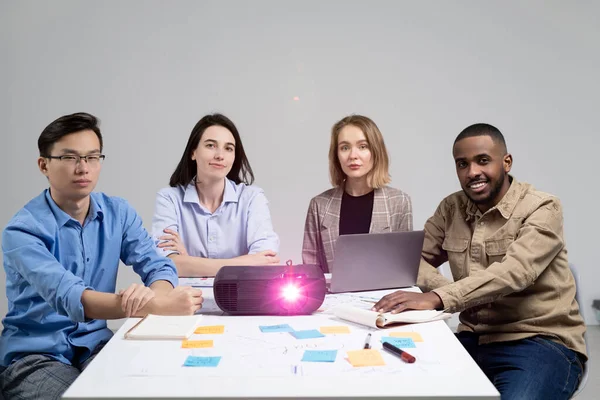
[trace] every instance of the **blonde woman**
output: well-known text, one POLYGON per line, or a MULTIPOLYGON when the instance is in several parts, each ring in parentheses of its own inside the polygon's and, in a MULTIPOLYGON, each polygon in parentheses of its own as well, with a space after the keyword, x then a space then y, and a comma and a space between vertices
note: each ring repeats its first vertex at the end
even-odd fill
POLYGON ((333 264, 335 243, 339 235, 351 234, 393 232, 413 230, 411 197, 399 190, 386 185, 390 182, 389 167, 389 158, 382 135, 376 124, 366 116, 352 115, 344 118, 335 124, 332 129, 329 156, 330 181, 334 187, 318 195, 311 200, 306 218, 302 256, 304 264, 319 264, 324 272, 330 272, 333 264))

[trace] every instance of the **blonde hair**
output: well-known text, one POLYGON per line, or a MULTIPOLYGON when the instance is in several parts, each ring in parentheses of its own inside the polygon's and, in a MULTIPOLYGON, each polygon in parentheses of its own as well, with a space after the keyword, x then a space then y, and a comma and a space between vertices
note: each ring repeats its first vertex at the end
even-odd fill
POLYGON ((333 186, 337 187, 342 185, 346 178, 341 166, 338 156, 338 140, 341 130, 346 126, 351 125, 360 129, 364 134, 368 143, 372 158, 373 167, 367 175, 367 183, 371 188, 378 189, 388 184, 391 180, 389 172, 389 158, 382 134, 376 124, 370 118, 359 115, 350 115, 340 120, 332 127, 329 154, 329 165, 330 179, 333 186))

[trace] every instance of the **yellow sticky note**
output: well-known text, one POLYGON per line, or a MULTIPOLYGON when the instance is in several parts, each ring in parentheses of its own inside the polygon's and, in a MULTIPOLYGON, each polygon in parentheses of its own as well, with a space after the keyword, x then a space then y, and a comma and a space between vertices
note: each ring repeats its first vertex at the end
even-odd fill
POLYGON ((182 348, 208 348, 213 347, 213 340, 183 340, 182 343, 182 348))
POLYGON ((349 334, 350 330, 348 326, 322 326, 324 327, 320 327, 320 332, 324 334, 349 334))
POLYGON ((386 365, 379 351, 374 349, 364 349, 362 350, 356 350, 347 352, 349 360, 353 367, 378 366, 386 365))
POLYGON ((409 338, 413 340, 415 342, 423 342, 423 340, 421 336, 418 332, 391 332, 390 331, 389 336, 394 337, 405 338, 409 338))
POLYGON ((197 334, 223 334, 224 332, 224 325, 218 325, 214 326, 201 326, 196 329, 194 333, 197 334))

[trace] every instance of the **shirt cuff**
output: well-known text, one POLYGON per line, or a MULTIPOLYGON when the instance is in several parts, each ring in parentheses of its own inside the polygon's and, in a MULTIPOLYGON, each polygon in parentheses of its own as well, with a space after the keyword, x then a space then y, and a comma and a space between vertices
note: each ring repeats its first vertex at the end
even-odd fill
POLYGON ((458 311, 460 305, 458 298, 459 298, 455 292, 452 287, 454 285, 450 284, 445 286, 432 290, 439 296, 442 301, 444 310, 449 313, 454 313, 458 311))
POLYGON ((156 250, 158 255, 163 257, 167 257, 172 254, 179 254, 179 252, 175 250, 167 250, 157 247, 156 246, 156 250))
MULTIPOLYGON (((82 302, 82 295, 85 290, 93 290, 93 288, 85 285, 81 283, 72 286, 66 295, 64 306, 64 312, 71 320, 78 323, 81 322, 86 322, 87 320, 85 316, 84 308, 82 302)), ((59 312, 59 314, 64 314, 60 312, 59 312)))
POLYGON ((174 288, 178 286, 178 278, 176 274, 174 274, 166 272, 160 272, 155 274, 149 279, 145 282, 145 286, 149 287, 150 286, 155 282, 161 280, 168 281, 173 287, 174 288))

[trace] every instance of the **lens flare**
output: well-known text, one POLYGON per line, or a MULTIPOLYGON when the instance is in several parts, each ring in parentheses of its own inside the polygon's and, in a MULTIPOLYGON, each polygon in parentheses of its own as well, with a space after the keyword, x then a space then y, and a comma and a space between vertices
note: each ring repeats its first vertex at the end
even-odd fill
POLYGON ((299 298, 300 294, 300 291, 298 287, 294 285, 290 284, 287 285, 282 288, 282 295, 285 300, 291 302, 295 301, 299 298))

